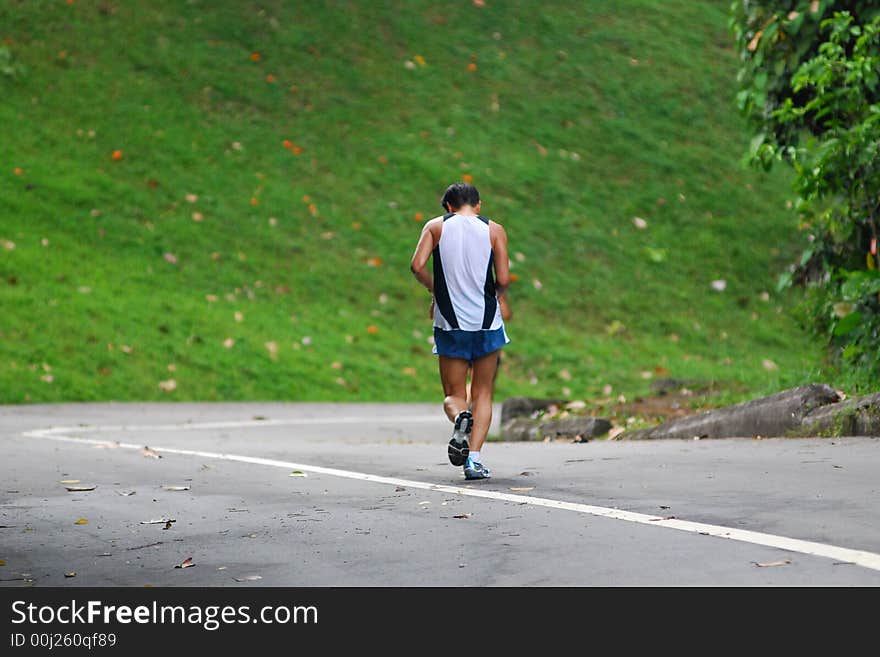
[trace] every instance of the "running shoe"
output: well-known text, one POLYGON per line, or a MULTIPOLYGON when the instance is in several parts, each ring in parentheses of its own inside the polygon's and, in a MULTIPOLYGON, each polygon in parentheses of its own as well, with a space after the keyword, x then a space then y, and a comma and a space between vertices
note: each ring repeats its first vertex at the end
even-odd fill
POLYGON ((448 447, 448 456, 452 465, 457 466, 461 466, 465 464, 469 451, 468 437, 471 432, 473 424, 473 416, 470 410, 465 410, 458 413, 455 419, 453 435, 448 447))
POLYGON ((466 479, 471 480, 486 479, 490 478, 491 474, 489 469, 481 463, 473 461, 471 458, 467 458, 464 467, 464 474, 466 479))

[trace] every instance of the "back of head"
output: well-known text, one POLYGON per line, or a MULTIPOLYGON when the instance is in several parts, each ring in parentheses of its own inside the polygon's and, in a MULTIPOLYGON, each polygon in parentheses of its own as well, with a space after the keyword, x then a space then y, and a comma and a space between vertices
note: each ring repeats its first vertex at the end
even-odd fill
POLYGON ((463 182, 459 182, 451 185, 446 189, 441 199, 441 205, 444 210, 457 209, 466 206, 475 207, 480 201, 479 191, 472 185, 463 182))

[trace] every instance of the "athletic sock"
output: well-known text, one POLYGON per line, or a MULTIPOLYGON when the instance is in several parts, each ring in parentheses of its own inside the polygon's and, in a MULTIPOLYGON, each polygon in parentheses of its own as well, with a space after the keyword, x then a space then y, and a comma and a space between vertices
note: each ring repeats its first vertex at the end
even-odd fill
POLYGON ((469 457, 473 462, 477 463, 481 463, 481 455, 479 451, 470 451, 469 453, 469 457))

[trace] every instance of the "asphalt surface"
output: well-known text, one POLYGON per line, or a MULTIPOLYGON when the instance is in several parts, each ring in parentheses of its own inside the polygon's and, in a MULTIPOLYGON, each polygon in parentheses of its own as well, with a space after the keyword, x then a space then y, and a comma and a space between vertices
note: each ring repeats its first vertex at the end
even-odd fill
POLYGON ((743 439, 568 443, 488 443, 483 451, 494 478, 470 483, 444 456, 451 427, 437 404, 112 404, 0 406, 0 587, 42 586, 359 586, 879 586, 880 570, 841 559, 665 526, 663 521, 674 519, 875 553, 880 553, 880 438, 743 439), (652 515, 648 523, 598 515, 589 509, 652 515), (68 491, 67 486, 95 487, 87 491, 68 491), (483 492, 498 493, 498 498, 473 497, 483 492), (162 458, 144 455, 146 445, 162 458), (190 558, 193 567, 176 568, 190 558))

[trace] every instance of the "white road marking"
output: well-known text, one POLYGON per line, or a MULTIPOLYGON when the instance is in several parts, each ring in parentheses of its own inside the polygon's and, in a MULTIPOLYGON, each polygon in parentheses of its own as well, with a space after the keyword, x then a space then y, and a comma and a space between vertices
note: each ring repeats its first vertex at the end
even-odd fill
MULTIPOLYGON (((363 481, 563 510, 745 542, 850 563, 880 572, 880 554, 859 550, 758 532, 633 512, 560 500, 395 478, 266 458, 165 447, 150 446, 154 452, 191 456, 282 468, 363 481)), ((144 445, 85 438, 68 435, 76 432, 170 431, 238 427, 258 427, 270 425, 353 423, 365 422, 365 418, 342 417, 326 419, 310 418, 287 420, 211 422, 170 425, 117 425, 69 427, 59 427, 29 431, 22 434, 27 437, 75 443, 118 447, 124 449, 142 449, 144 445)), ((429 416, 402 416, 395 418, 383 418, 383 421, 427 421, 429 416)), ((430 416, 430 421, 436 421, 437 416, 430 416)))
MULTIPOLYGON (((90 433, 132 431, 174 431, 253 427, 340 424, 362 424, 368 420, 363 417, 352 416, 321 418, 295 418, 279 420, 243 420, 239 421, 189 422, 174 424, 146 425, 88 425, 65 427, 57 427, 32 431, 24 434, 33 437, 48 437, 55 434, 62 434, 84 432, 90 433)), ((405 422, 436 422, 444 417, 441 413, 430 415, 411 415, 389 416, 373 420, 377 424, 397 424, 405 422)))

